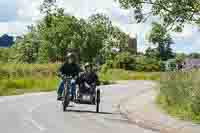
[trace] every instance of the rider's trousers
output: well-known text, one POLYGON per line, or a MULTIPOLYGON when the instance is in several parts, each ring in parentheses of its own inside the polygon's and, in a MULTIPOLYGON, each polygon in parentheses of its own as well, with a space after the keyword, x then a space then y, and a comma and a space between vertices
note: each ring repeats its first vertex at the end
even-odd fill
MULTIPOLYGON (((75 96, 76 90, 76 85, 75 80, 71 79, 73 80, 71 80, 68 82, 68 86, 71 96, 75 96)), ((61 80, 57 91, 57 94, 61 96, 63 92, 64 88, 64 82, 65 81, 61 80)))

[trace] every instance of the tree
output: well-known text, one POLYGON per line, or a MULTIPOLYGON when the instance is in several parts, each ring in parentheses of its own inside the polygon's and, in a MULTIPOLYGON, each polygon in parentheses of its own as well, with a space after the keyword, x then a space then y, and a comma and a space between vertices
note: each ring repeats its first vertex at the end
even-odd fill
POLYGON ((89 61, 92 62, 100 59, 100 57, 105 57, 106 55, 104 48, 108 54, 111 52, 111 48, 115 46, 121 49, 125 49, 125 43, 128 39, 126 41, 127 35, 117 28, 113 26, 111 21, 106 15, 102 14, 96 14, 92 15, 87 19, 79 19, 73 16, 68 15, 64 14, 64 9, 58 8, 52 0, 45 0, 41 6, 41 11, 45 16, 41 21, 35 25, 28 26, 29 31, 21 40, 16 42, 15 46, 12 48, 16 51, 13 59, 24 62, 32 63, 37 62, 44 63, 60 61, 64 61, 67 53, 67 49, 73 49, 75 48, 80 50, 80 56, 81 62, 89 61), (115 42, 111 39, 114 38, 115 42))
POLYGON ((192 53, 188 55, 188 57, 193 58, 200 58, 200 53, 192 53))
POLYGON ((45 22, 45 23, 47 27, 51 27, 52 21, 52 17, 53 13, 59 8, 57 8, 55 2, 56 4, 56 0, 43 0, 43 2, 40 7, 40 12, 44 14, 45 14, 45 20, 44 18, 45 22))
POLYGON ((9 48, 0 48, 0 63, 8 63, 9 53, 9 48))
POLYGON ((150 42, 157 46, 157 50, 159 53, 158 55, 161 60, 167 60, 174 57, 174 55, 170 46, 171 46, 172 43, 173 45, 173 41, 171 37, 170 38, 170 34, 167 33, 167 29, 163 26, 162 25, 157 23, 153 23, 153 26, 151 32, 150 30, 149 41, 150 42))
POLYGON ((16 62, 34 63, 37 61, 38 55, 39 43, 33 40, 33 33, 31 32, 27 34, 23 37, 23 38, 16 42, 11 48, 12 53, 10 54, 12 54, 10 58, 16 62))
POLYGON ((193 23, 200 24, 200 13, 199 15, 200 9, 200 1, 198 0, 115 0, 118 1, 123 8, 127 9, 131 8, 135 9, 135 15, 134 15, 137 21, 137 22, 141 22, 144 20, 148 19, 149 16, 158 16, 162 21, 164 25, 165 26, 169 28, 167 29, 172 29, 177 31, 181 31, 182 27, 187 23, 193 23), (150 11, 146 12, 146 7, 150 7, 150 11))
POLYGON ((157 58, 159 57, 159 53, 157 49, 155 48, 150 48, 150 47, 146 49, 145 54, 146 57, 157 58))
POLYGON ((128 36, 117 27, 113 26, 111 29, 111 31, 109 35, 108 33, 108 37, 109 38, 105 39, 103 49, 102 47, 101 53, 104 57, 104 60, 111 59, 113 59, 115 54, 112 50, 115 49, 119 52, 128 51, 128 36))

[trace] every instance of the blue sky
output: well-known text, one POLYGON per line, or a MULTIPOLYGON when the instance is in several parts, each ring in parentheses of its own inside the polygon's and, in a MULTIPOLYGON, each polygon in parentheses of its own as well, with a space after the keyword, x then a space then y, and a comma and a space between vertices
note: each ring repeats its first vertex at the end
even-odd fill
MULTIPOLYGON (((121 9, 117 3, 112 0, 57 0, 59 6, 63 7, 67 13, 69 13, 78 17, 86 18, 92 14, 100 12, 107 14, 115 25, 121 28, 123 31, 132 36, 138 36, 138 47, 140 51, 144 51, 148 46, 147 42, 145 38, 146 33, 150 30, 151 26, 151 20, 143 24, 136 24, 130 23, 132 19, 132 14, 131 10, 125 10, 121 9)), ((33 23, 37 23, 42 17, 38 10, 39 6, 43 0, 0 0, 0 35, 7 33, 13 35, 20 35, 26 32, 26 26, 33 23)), ((200 33, 197 27, 189 25, 186 25, 184 31, 181 33, 172 33, 172 36, 175 42, 176 43, 172 46, 175 51, 180 52, 185 52, 187 53, 200 51, 200 33)))

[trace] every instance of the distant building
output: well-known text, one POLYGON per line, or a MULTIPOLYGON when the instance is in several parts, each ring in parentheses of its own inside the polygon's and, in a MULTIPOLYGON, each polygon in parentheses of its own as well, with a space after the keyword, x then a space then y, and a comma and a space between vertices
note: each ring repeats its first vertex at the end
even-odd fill
POLYGON ((180 70, 186 71, 187 70, 196 69, 200 69, 200 59, 189 58, 185 58, 187 59, 184 59, 181 63, 177 64, 177 68, 180 70))
POLYGON ((129 36, 128 46, 132 52, 133 50, 136 55, 137 51, 137 37, 133 37, 129 36))

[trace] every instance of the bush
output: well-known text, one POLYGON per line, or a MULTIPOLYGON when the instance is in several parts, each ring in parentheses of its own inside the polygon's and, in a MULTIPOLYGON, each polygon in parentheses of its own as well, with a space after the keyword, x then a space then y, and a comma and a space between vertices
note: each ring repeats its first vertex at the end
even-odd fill
POLYGON ((115 57, 115 58, 113 62, 113 67, 119 69, 131 70, 135 70, 135 63, 136 65, 135 61, 135 57, 128 52, 123 52, 119 54, 115 57))
POLYGON ((143 72, 141 71, 148 72, 153 72, 160 71, 160 66, 159 62, 156 58, 152 58, 144 56, 140 56, 136 58, 136 67, 135 71, 138 71, 143 72))
POLYGON ((114 57, 115 58, 111 60, 107 60, 105 64, 102 66, 102 70, 105 71, 108 69, 120 69, 136 71, 141 72, 157 72, 161 70, 161 66, 160 61, 156 58, 149 57, 142 55, 132 55, 131 53, 127 52, 122 52, 120 53, 114 57))

